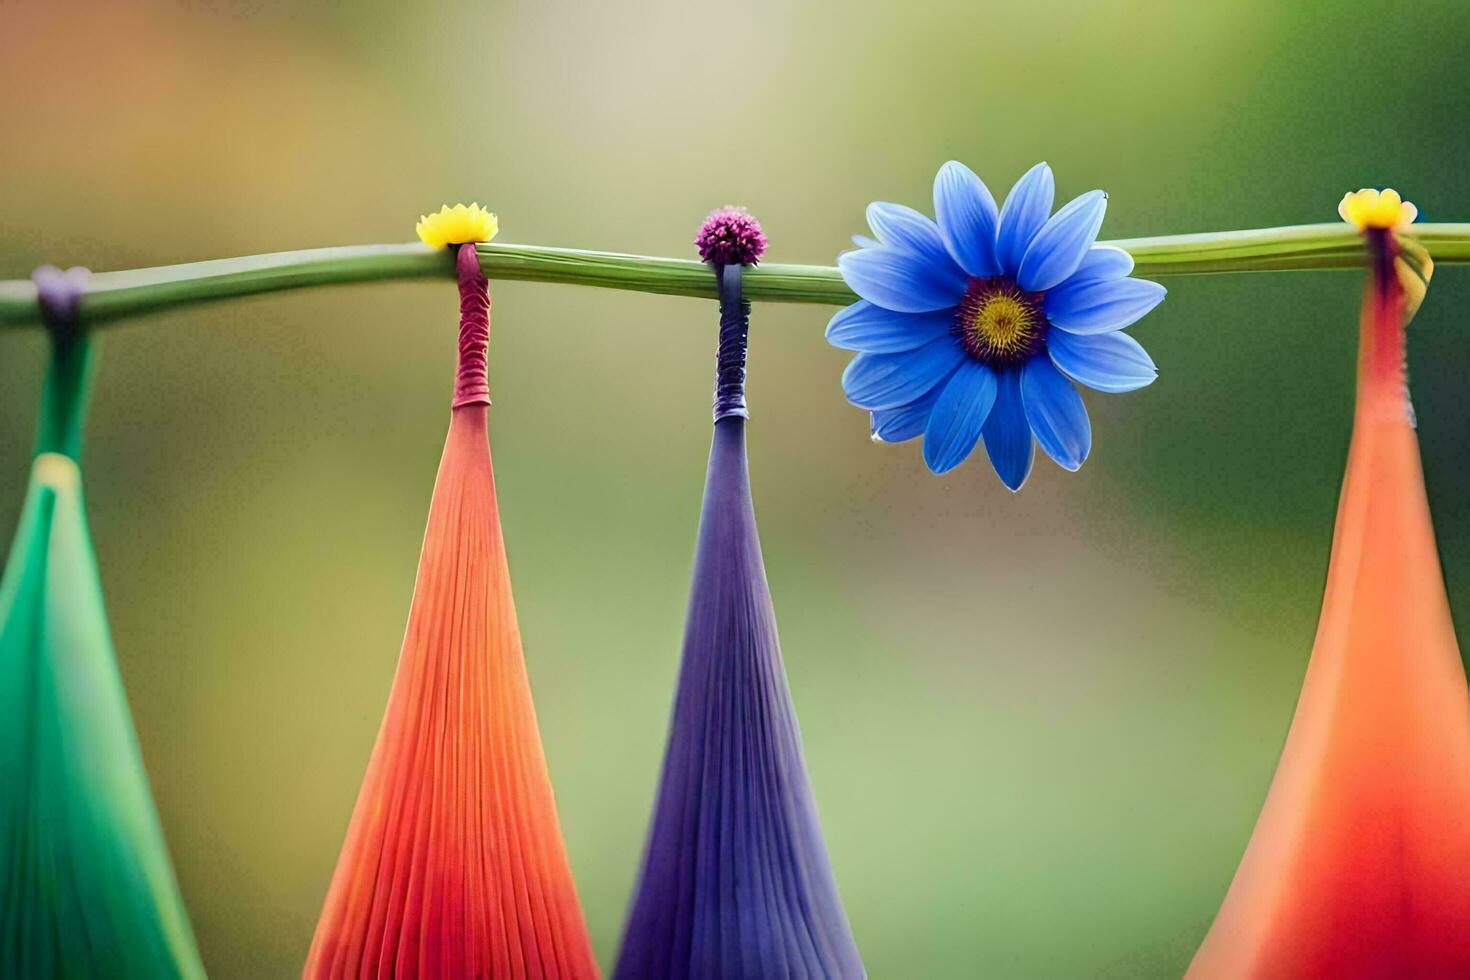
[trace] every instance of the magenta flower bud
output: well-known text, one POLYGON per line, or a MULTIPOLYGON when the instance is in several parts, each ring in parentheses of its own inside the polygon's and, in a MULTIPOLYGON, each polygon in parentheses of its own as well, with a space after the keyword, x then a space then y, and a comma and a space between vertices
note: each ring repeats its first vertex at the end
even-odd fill
POLYGON ((716 265, 756 265, 767 247, 767 240, 758 221, 743 207, 725 206, 711 212, 703 224, 695 242, 702 260, 716 265))

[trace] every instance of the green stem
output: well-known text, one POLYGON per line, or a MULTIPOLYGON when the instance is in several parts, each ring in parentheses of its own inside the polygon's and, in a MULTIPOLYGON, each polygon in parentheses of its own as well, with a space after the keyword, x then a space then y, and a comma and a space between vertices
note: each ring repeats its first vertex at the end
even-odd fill
MULTIPOLYGON (((301 287, 368 281, 453 277, 453 251, 408 244, 338 247, 233 258, 92 275, 78 313, 80 323, 91 324, 182 306, 301 287)), ((1360 268, 1368 262, 1362 237, 1344 223, 1119 240, 1106 243, 1128 250, 1136 261, 1135 274, 1145 277, 1232 272, 1360 268)), ((577 284, 716 299, 715 279, 700 261, 561 248, 492 243, 478 247, 483 269, 490 279, 577 284)), ((748 270, 744 293, 749 300, 844 305, 855 299, 835 267, 767 263, 748 270)), ((1470 224, 1424 224, 1412 231, 1439 264, 1470 263, 1470 224)), ((40 312, 32 282, 0 280, 0 327, 40 324, 40 312)))
POLYGON ((82 433, 95 365, 91 342, 85 331, 73 331, 65 334, 53 334, 52 352, 43 383, 42 402, 34 454, 60 453, 80 462, 82 433))

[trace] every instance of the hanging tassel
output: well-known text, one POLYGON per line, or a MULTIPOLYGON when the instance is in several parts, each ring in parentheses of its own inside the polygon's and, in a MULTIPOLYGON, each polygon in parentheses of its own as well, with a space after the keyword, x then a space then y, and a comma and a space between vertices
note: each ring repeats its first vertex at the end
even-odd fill
POLYGON ((1470 976, 1470 699, 1441 575, 1405 378, 1405 321, 1430 273, 1421 250, 1396 237, 1397 211, 1363 224, 1373 261, 1364 296, 1354 425, 1318 631, 1296 713, 1269 794, 1236 877, 1188 975, 1197 978, 1433 978, 1470 976))
POLYGON ((682 659, 665 760, 640 873, 615 974, 625 980, 674 978, 859 977, 865 976, 831 870, 805 768, 796 717, 784 672, 751 498, 745 446, 745 356, 749 306, 741 298, 742 263, 753 263, 766 242, 753 218, 729 208, 712 215, 699 239, 704 260, 713 262, 720 290, 721 320, 714 406, 714 431, 701 517, 682 659))
POLYGON ((449 430, 434 490, 407 629, 387 709, 305 967, 304 977, 456 980, 463 978, 591 978, 598 974, 563 844, 531 696, 510 585, 487 437, 489 293, 473 244, 463 244, 457 254, 461 317, 458 368, 449 430))
POLYGON ((76 328, 75 318, 87 271, 46 268, 34 276, 52 338, 35 458, 25 505, 0 587, 0 979, 23 980, 58 978, 202 978, 204 974, 155 810, 111 641, 84 504, 79 464, 82 426, 93 367, 89 338, 76 328))

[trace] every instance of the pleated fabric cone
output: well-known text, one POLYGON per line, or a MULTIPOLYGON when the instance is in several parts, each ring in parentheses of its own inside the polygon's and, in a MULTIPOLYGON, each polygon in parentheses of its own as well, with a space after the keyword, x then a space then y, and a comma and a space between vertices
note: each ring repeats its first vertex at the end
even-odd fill
POLYGON ((1393 261, 1400 244, 1382 230, 1369 233, 1376 260, 1364 300, 1355 420, 1318 631, 1294 720, 1262 813, 1223 906, 1189 970, 1193 978, 1437 978, 1470 976, 1470 699, 1441 574, 1404 373, 1406 295, 1393 261))
POLYGON ((724 312, 713 443, 709 459, 680 671, 664 764, 641 871, 627 922, 615 976, 629 980, 676 978, 860 977, 865 976, 831 869, 805 767, 797 721, 782 662, 775 615, 763 565, 747 469, 743 386, 747 307, 740 301, 739 266, 724 266, 721 282, 724 312))
POLYGON ((487 432, 488 385, 484 374, 490 299, 472 244, 458 253, 462 313, 459 373, 447 439, 434 489, 407 629, 387 708, 303 972, 306 978, 466 980, 473 978, 589 978, 597 970, 566 857, 529 687, 499 518, 487 432))
POLYGON ((86 338, 76 337, 57 341, 45 386, 41 432, 24 509, 0 586, 0 979, 29 980, 56 978, 202 978, 204 974, 156 814, 110 636, 84 505, 79 457, 81 423, 90 373, 90 351, 86 338))

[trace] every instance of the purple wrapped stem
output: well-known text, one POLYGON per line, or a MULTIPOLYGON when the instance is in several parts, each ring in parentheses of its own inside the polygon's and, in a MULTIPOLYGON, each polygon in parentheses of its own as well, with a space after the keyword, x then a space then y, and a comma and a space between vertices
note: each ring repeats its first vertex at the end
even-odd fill
POLYGON ((865 975, 837 890, 805 768, 798 726, 780 652, 774 610, 765 574, 749 484, 743 413, 717 417, 709 460, 680 672, 663 769, 641 870, 614 975, 625 980, 689 978, 857 978, 865 975))
POLYGON ((743 267, 736 265, 714 266, 719 284, 720 308, 720 327, 717 358, 713 415, 714 421, 733 416, 745 418, 749 416, 745 398, 746 355, 747 351, 750 304, 744 301, 742 291, 743 267))

